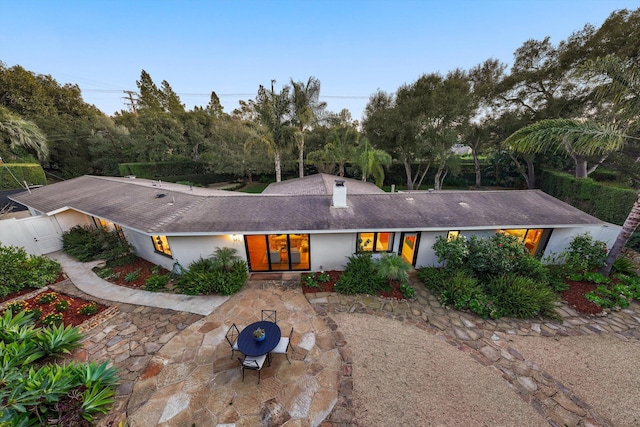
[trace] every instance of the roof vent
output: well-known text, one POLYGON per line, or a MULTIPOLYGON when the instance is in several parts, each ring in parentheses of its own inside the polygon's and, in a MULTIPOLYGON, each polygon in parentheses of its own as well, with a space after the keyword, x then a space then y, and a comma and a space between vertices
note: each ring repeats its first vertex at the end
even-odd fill
POLYGON ((347 191, 344 180, 335 180, 335 185, 333 189, 333 207, 338 208, 347 208, 347 191))
POLYGON ((166 196, 166 194, 164 193, 159 193, 154 197, 158 198, 162 198, 166 196))

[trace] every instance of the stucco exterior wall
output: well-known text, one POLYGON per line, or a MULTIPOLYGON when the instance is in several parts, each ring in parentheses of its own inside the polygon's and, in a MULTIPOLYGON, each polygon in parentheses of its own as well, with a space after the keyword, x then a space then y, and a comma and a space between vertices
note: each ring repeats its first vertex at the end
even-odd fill
POLYGON ((586 226, 567 228, 557 228, 552 231, 549 241, 543 255, 543 259, 549 257, 553 258, 554 255, 558 255, 568 249, 571 241, 575 237, 586 233, 590 233, 593 239, 602 241, 606 243, 608 248, 612 247, 619 232, 622 227, 612 224, 608 224, 605 226, 586 226))
POLYGON ((13 218, 4 220, 0 220, 0 243, 4 246, 14 246, 23 248, 30 254, 37 254, 37 248, 32 238, 24 238, 30 235, 28 231, 24 227, 23 223, 13 218))
POLYGON ((72 210, 68 210, 55 215, 55 217, 63 232, 66 232, 73 227, 79 225, 94 225, 91 219, 88 215, 72 210))
POLYGON ((236 249, 238 257, 246 261, 246 253, 244 245, 242 241, 234 242, 231 235, 220 235, 218 236, 186 236, 182 237, 172 236, 168 237, 169 244, 174 258, 186 269, 190 263, 200 258, 210 258, 218 247, 226 247, 236 249))
POLYGON ((357 233, 336 233, 334 234, 311 234, 310 239, 311 271, 330 270, 343 270, 348 261, 347 257, 352 256, 356 249, 357 233))

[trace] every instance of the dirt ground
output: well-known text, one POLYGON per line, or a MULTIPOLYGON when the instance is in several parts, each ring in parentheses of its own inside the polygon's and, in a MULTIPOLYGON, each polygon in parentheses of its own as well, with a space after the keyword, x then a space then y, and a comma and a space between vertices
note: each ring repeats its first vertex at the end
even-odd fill
POLYGON ((334 317, 353 352, 354 399, 355 417, 358 426, 522 426, 548 426, 547 422, 531 406, 520 399, 507 382, 491 371, 475 362, 466 354, 457 350, 429 333, 399 322, 368 315, 354 314, 338 314, 334 317))

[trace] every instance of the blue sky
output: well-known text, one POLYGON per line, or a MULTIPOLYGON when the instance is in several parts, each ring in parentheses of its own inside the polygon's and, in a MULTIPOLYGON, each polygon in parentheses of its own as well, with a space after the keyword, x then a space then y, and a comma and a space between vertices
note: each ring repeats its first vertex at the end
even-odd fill
POLYGON ((379 89, 393 93, 401 84, 413 82, 422 74, 434 72, 445 73, 458 67, 468 69, 492 57, 511 65, 514 52, 525 40, 549 37, 556 44, 589 23, 599 27, 614 10, 640 8, 639 0, 409 0, 239 1, 162 1, 122 1, 118 0, 69 1, 0 0, 0 60, 10 67, 17 64, 33 72, 52 75, 60 84, 71 83, 80 85, 84 100, 110 114, 125 108, 122 90, 135 90, 142 69, 147 70, 158 86, 166 79, 186 106, 207 105, 211 91, 217 92, 227 113, 238 107, 238 99, 253 99, 260 84, 267 86, 275 78, 277 89, 291 80, 306 81, 310 75, 321 81, 321 96, 332 112, 348 108, 355 119, 360 119, 369 96, 379 89))

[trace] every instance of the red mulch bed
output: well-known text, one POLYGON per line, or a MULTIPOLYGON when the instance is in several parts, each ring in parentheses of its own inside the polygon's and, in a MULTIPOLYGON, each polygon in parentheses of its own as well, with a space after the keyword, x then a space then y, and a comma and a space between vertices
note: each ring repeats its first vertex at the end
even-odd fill
MULTIPOLYGON (((310 287, 301 282, 303 293, 334 292, 334 287, 340 276, 341 272, 342 271, 333 270, 324 272, 329 275, 329 281, 324 283, 317 281, 320 287, 310 287)), ((383 292, 378 295, 387 298, 406 299, 400 289, 401 284, 398 282, 391 282, 392 291, 388 292, 383 292)), ((320 273, 315 273, 317 279, 320 273)))
MULTIPOLYGON (((58 300, 66 300, 69 304, 67 309, 63 311, 57 311, 55 305, 56 301, 46 304, 39 304, 38 299, 43 295, 50 293, 51 291, 47 291, 36 296, 22 301, 26 301, 28 305, 24 308, 33 309, 37 309, 41 310, 40 320, 49 314, 58 312, 63 315, 62 323, 65 325, 77 326, 92 317, 107 309, 107 306, 97 303, 96 302, 97 311, 95 314, 89 315, 83 315, 78 312, 82 305, 93 302, 78 298, 73 298, 65 294, 58 292, 53 292, 58 296, 58 300)), ((11 294, 10 298, 14 298, 21 295, 24 295, 26 292, 11 294)), ((37 326, 42 326, 39 321, 35 321, 37 326)))
POLYGON ((152 269, 156 268, 158 271, 158 275, 164 275, 169 273, 169 271, 151 262, 138 257, 133 263, 122 266, 110 267, 111 270, 115 273, 120 273, 118 277, 116 278, 111 277, 106 279, 110 282, 118 285, 136 289, 144 289, 147 279, 153 274, 152 269), (135 280, 128 282, 125 279, 127 274, 135 272, 135 271, 140 270, 138 276, 135 280))
POLYGON ((589 282, 582 282, 567 280, 566 281, 570 288, 560 293, 562 300, 568 302, 566 303, 579 312, 587 314, 596 314, 602 312, 602 308, 596 304, 587 300, 585 294, 596 289, 596 285, 589 282))

